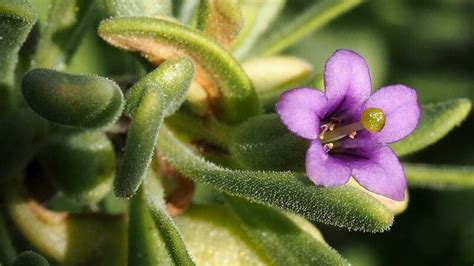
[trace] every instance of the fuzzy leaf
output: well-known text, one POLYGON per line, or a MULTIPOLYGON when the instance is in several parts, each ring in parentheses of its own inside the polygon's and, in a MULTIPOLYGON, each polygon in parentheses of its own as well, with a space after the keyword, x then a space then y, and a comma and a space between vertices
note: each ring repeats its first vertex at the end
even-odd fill
POLYGON ((16 100, 16 93, 14 92, 15 70, 18 60, 18 54, 21 47, 25 41, 37 18, 33 7, 27 0, 1 0, 0 3, 0 117, 4 116, 14 108, 16 100))
POLYGON ((193 258, 197 265, 217 265, 222 266, 245 265, 269 265, 269 261, 267 257, 251 238, 248 237, 243 229, 243 225, 241 221, 227 206, 219 205, 191 205, 187 211, 175 218, 175 222, 180 230, 193 258))
POLYGON ((308 34, 324 26, 331 21, 346 12, 353 8, 362 2, 361 0, 322 0, 307 8, 305 12, 299 15, 290 22, 273 32, 256 48, 257 52, 255 53, 262 55, 271 55, 279 52, 290 46, 308 34))
POLYGON ((190 60, 186 58, 180 58, 180 59, 167 61, 154 71, 148 74, 134 85, 127 94, 125 111, 133 117, 128 133, 122 164, 119 168, 114 183, 114 190, 117 197, 129 197, 136 192, 145 176, 152 157, 160 125, 165 115, 170 114, 176 110, 182 102, 191 82, 193 75, 193 66, 190 60))
POLYGON ((69 197, 82 203, 95 203, 102 199, 110 190, 112 186, 112 181, 115 174, 115 155, 113 145, 104 133, 99 131, 69 130, 64 130, 51 135, 48 139, 39 154, 39 160, 48 176, 59 190, 69 197))
POLYGON ((123 100, 123 96, 120 88, 116 83, 108 79, 92 75, 76 75, 45 69, 35 69, 28 72, 24 77, 22 83, 22 89, 24 97, 32 109, 45 118, 53 122, 66 125, 90 128, 102 127, 115 121, 122 110, 123 100))
POLYGON ((254 85, 256 92, 266 112, 273 112, 275 107, 275 103, 282 92, 302 84, 309 79, 312 71, 312 66, 304 60, 295 57, 285 56, 276 56, 272 57, 267 57, 255 58, 245 61, 242 66, 254 85))
POLYGON ((171 265, 172 259, 168 250, 160 235, 160 227, 156 227, 155 223, 148 207, 142 187, 137 192, 130 201, 129 222, 129 226, 128 233, 129 237, 128 242, 128 265, 151 265, 171 265))
POLYGON ((156 228, 158 228, 161 238, 165 245, 172 261, 173 261, 175 265, 181 265, 185 266, 190 265, 195 265, 191 258, 184 242, 177 228, 172 219, 168 214, 166 209, 166 205, 164 201, 164 192, 162 187, 158 184, 158 180, 149 178, 144 190, 144 198, 150 212, 156 228))
POLYGON ((236 37, 241 29, 242 21, 242 15, 240 9, 238 0, 204 0, 200 2, 198 14, 197 27, 207 35, 226 48, 229 48, 232 42, 236 37))
POLYGON ((242 29, 237 37, 232 44, 231 47, 233 55, 238 59, 244 58, 254 46, 261 36, 276 18, 283 8, 286 0, 240 0, 241 9, 244 23, 242 29))
POLYGON ((127 17, 136 16, 154 17, 163 16, 171 16, 172 12, 172 0, 136 0, 132 1, 126 0, 105 0, 104 3, 106 8, 111 16, 127 17))
POLYGON ((162 92, 162 102, 165 117, 175 113, 184 101, 187 92, 194 74, 195 69, 192 62, 189 58, 184 57, 177 59, 167 61, 154 71, 149 73, 135 84, 129 91, 126 96, 125 112, 133 116, 135 110, 137 109, 144 91, 153 87, 162 92))
POLYGON ((461 98, 432 104, 423 105, 421 118, 417 128, 411 135, 400 141, 391 145, 392 149, 400 156, 402 156, 422 149, 436 142, 448 134, 454 127, 459 125, 467 116, 471 109, 471 104, 470 100, 461 98))
POLYGON ((467 188, 474 189, 474 167, 470 166, 464 166, 432 165, 420 164, 404 163, 404 168, 409 186, 418 187, 422 187, 438 189, 460 189, 467 188))
POLYGON ((85 265, 93 261, 95 265, 105 266, 112 265, 122 266, 126 265, 126 217, 122 215, 88 214, 84 215, 50 211, 24 193, 25 189, 21 184, 22 178, 8 184, 7 188, 2 191, 5 201, 6 210, 19 232, 27 239, 29 243, 43 254, 53 259, 61 265, 85 265))
POLYGON ((178 140, 168 131, 162 128, 158 141, 158 147, 163 155, 182 173, 198 182, 203 182, 218 190, 232 195, 246 198, 256 202, 283 208, 303 215, 308 219, 355 230, 375 232, 380 232, 388 229, 393 222, 393 215, 381 204, 367 194, 349 186, 333 188, 320 188, 309 182, 307 177, 303 173, 289 172, 279 172, 247 171, 226 169, 205 161, 202 157, 198 156, 178 140))
POLYGON ((244 227, 249 237, 253 238, 267 253, 273 265, 346 265, 347 263, 339 254, 325 243, 319 241, 303 230, 286 216, 282 213, 270 207, 259 204, 249 202, 239 198, 227 197, 226 200, 234 211, 237 213, 244 223, 244 227))
POLYGON ((251 82, 239 64, 220 46, 197 31, 174 22, 161 19, 143 18, 113 18, 102 22, 98 30, 100 36, 108 42, 115 46, 132 51, 139 51, 154 64, 161 64, 164 60, 178 57, 184 55, 189 55, 193 60, 196 66, 196 74, 195 81, 206 90, 208 100, 214 109, 210 110, 222 120, 233 123, 242 121, 261 112, 257 96, 251 82))
POLYGON ((0 183, 16 177, 24 168, 33 156, 35 155, 45 139, 48 132, 48 122, 29 109, 24 108, 10 114, 0 121, 0 183))
POLYGON ((144 91, 138 107, 135 112, 127 134, 127 139, 123 157, 123 161, 118 170, 114 182, 114 192, 117 197, 130 197, 136 192, 145 176, 150 163, 159 129, 163 116, 162 95, 158 89, 154 88, 147 88, 144 91))
POLYGON ((245 168, 256 170, 276 170, 283 171, 287 170, 304 171, 304 159, 308 146, 307 142, 291 133, 287 129, 280 121, 277 115, 273 114, 254 117, 239 125, 235 130, 233 136, 233 140, 230 144, 230 150, 236 161, 240 163, 245 168))
POLYGON ((32 251, 26 251, 19 254, 19 255, 16 259, 13 264, 13 266, 48 266, 50 265, 48 261, 42 256, 32 251))
POLYGON ((77 0, 51 0, 48 17, 45 27, 41 30, 41 36, 38 44, 36 53, 32 62, 32 67, 52 68, 62 70, 67 62, 71 57, 80 42, 85 31, 91 23, 96 23, 98 15, 98 0, 87 1, 77 0))

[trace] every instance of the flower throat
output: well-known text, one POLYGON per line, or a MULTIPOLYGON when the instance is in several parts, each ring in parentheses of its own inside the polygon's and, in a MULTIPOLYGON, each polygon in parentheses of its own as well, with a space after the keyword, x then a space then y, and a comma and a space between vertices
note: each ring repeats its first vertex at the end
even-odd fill
POLYGON ((338 127, 340 120, 334 118, 329 122, 321 126, 321 132, 319 137, 321 143, 326 144, 325 147, 329 151, 334 145, 331 143, 347 136, 352 139, 355 137, 357 131, 362 130, 366 130, 373 133, 381 131, 385 125, 385 115, 381 109, 377 108, 366 108, 362 114, 359 121, 340 127, 338 127))

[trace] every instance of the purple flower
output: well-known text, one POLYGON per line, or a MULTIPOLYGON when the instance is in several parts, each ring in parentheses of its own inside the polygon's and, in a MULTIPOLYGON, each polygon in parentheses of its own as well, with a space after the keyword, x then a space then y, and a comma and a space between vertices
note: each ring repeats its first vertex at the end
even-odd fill
POLYGON ((326 62, 324 74, 325 93, 309 88, 298 88, 287 91, 281 95, 276 107, 276 111, 284 125, 293 133, 310 141, 310 145, 306 153, 306 174, 317 185, 328 187, 343 185, 352 177, 362 186, 368 190, 395 200, 403 200, 406 183, 404 172, 397 157, 387 144, 398 141, 411 133, 417 126, 420 115, 420 108, 417 102, 416 91, 403 85, 395 85, 383 87, 371 94, 371 82, 367 64, 361 56, 351 50, 337 50, 326 62))

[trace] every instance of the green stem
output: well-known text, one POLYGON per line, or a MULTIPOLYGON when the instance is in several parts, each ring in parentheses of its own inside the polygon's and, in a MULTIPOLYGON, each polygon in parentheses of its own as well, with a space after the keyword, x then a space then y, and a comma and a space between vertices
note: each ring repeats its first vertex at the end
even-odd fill
POLYGON ((274 32, 264 41, 257 48, 257 54, 262 55, 270 55, 275 54, 281 51, 295 43, 302 38, 313 31, 322 27, 345 12, 351 9, 362 2, 361 0, 325 0, 316 2, 303 13, 280 29, 274 32))
POLYGON ((474 167, 470 166, 446 166, 404 163, 403 164, 409 186, 418 187, 422 187, 440 189, 468 188, 473 189, 474 187, 474 167))
POLYGON ((8 231, 5 224, 4 219, 2 214, 0 214, 0 265, 11 265, 14 260, 16 256, 16 252, 15 249, 12 244, 11 241, 8 231))

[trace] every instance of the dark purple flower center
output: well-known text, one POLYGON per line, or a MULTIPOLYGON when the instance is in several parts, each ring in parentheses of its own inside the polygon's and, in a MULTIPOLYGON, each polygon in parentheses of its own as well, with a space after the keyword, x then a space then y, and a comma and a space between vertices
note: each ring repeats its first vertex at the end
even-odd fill
POLYGON ((347 137, 351 139, 355 138, 358 131, 363 130, 373 133, 381 131, 385 125, 385 114, 381 109, 377 108, 367 108, 362 114, 359 121, 354 122, 349 124, 344 124, 342 120, 334 117, 329 120, 329 122, 322 124, 319 136, 320 141, 324 146, 325 150, 328 152, 337 146, 337 141, 347 137))

